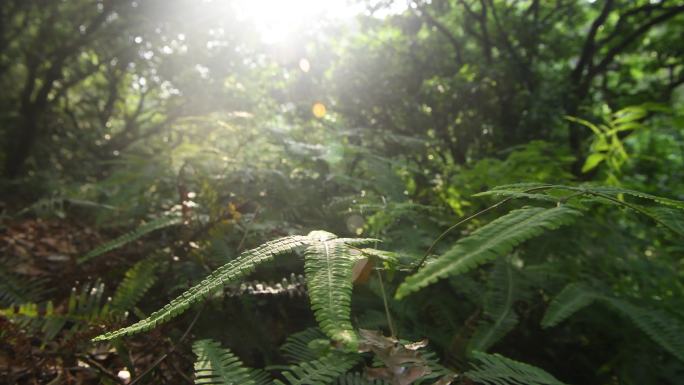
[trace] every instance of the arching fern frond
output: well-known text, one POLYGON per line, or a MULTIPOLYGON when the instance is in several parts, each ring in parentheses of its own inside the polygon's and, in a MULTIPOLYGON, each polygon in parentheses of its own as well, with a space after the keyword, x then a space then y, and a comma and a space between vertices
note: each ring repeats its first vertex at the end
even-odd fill
POLYGON ((542 321, 542 326, 546 328, 556 325, 569 317, 577 311, 595 301, 600 302, 619 312, 630 320, 656 343, 682 361, 684 361, 684 324, 682 320, 662 311, 639 307, 623 300, 605 295, 582 284, 574 283, 564 288, 552 302, 547 311, 542 321))
POLYGON ((264 385, 268 383, 265 379, 262 372, 246 368, 243 364, 229 349, 221 347, 219 343, 210 339, 196 341, 193 345, 193 351, 197 357, 197 359, 194 364, 195 376, 195 384, 200 385, 264 385))
POLYGON ((165 322, 183 312, 189 307, 223 287, 225 283, 234 281, 250 272, 260 263, 271 259, 277 255, 288 253, 307 243, 308 238, 301 236, 291 236, 268 242, 254 249, 244 252, 236 259, 231 261, 214 271, 211 275, 176 298, 161 309, 153 313, 147 318, 127 327, 98 336, 93 341, 108 340, 149 330, 159 324, 165 322))
POLYGON ((101 245, 97 247, 78 259, 78 263, 83 263, 91 259, 123 246, 147 234, 160 229, 177 225, 182 223, 182 218, 178 215, 168 215, 157 218, 140 226, 136 229, 101 245))
POLYGON ((322 330, 331 338, 342 343, 351 349, 355 347, 356 337, 350 318, 351 307, 352 269, 355 261, 362 257, 362 253, 351 245, 363 245, 377 240, 371 239, 356 239, 338 238, 334 234, 323 231, 314 231, 305 236, 291 236, 268 242, 259 247, 242 253, 239 257, 216 270, 205 279, 145 319, 125 328, 96 337, 95 341, 108 340, 148 330, 178 315, 194 304, 220 289, 226 284, 235 281, 250 272, 259 264, 282 254, 291 252, 301 247, 305 247, 305 274, 312 308, 322 330))
POLYGON ((129 269, 125 274, 125 276, 117 288, 113 296, 111 307, 116 310, 123 311, 131 308, 136 305, 149 289, 153 286, 157 279, 155 272, 158 264, 152 260, 142 260, 129 269))
POLYGON ((495 266, 487 282, 489 288, 485 296, 484 303, 484 313, 486 320, 479 325, 475 333, 469 342, 468 347, 468 351, 486 351, 500 339, 513 329, 518 323, 518 317, 513 306, 520 297, 522 291, 520 285, 519 278, 508 261, 500 261, 495 266))
POLYGON ((605 298, 604 301, 608 303, 611 307, 629 319, 656 343, 679 359, 684 362, 684 323, 679 319, 663 311, 636 306, 628 302, 614 298, 605 298))
POLYGON ((480 362, 473 369, 465 373, 465 376, 479 383, 487 385, 565 385, 545 371, 537 367, 507 358, 498 354, 488 354, 480 352, 473 352, 473 356, 480 362))
MULTIPOLYGON (((310 384, 323 385, 333 383, 341 375, 345 373, 355 366, 360 357, 357 353, 346 353, 338 351, 333 351, 315 360, 298 364, 281 373, 289 385, 312 385, 310 384)), ((286 384, 279 380, 275 380, 273 384, 280 385, 286 384)))
POLYGON ((523 192, 532 190, 536 192, 542 191, 563 190, 577 192, 583 192, 589 194, 601 194, 613 197, 617 197, 621 195, 627 195, 638 198, 652 201, 659 204, 684 210, 684 201, 658 196, 634 190, 624 188, 608 186, 595 186, 591 185, 573 186, 535 183, 519 183, 517 184, 501 185, 482 193, 476 194, 476 196, 492 195, 509 196, 514 198, 521 197, 526 197, 523 192))
POLYGON ((553 327, 571 316, 578 311, 591 304, 600 297, 599 293, 592 289, 581 283, 572 283, 565 287, 551 302, 541 322, 543 328, 553 327))
POLYGON ((444 277, 461 274, 511 251, 516 246, 527 240, 539 235, 546 231, 555 229, 573 222, 581 214, 578 210, 565 206, 559 206, 549 209, 534 207, 529 207, 511 211, 506 215, 495 220, 473 232, 470 236, 461 239, 449 250, 443 255, 425 266, 415 274, 407 278, 397 289, 396 297, 400 298, 429 285, 444 277))
POLYGON ((678 319, 662 311, 651 309, 647 309, 633 305, 627 302, 611 298, 608 300, 611 306, 627 317, 656 343, 675 356, 684 363, 684 324, 681 319, 678 319))

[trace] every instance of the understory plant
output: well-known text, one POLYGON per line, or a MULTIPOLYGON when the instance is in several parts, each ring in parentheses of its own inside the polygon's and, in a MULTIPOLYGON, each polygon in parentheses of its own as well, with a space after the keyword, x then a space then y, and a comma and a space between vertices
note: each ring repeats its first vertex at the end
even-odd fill
MULTIPOLYGON (((407 260, 399 254, 366 247, 380 241, 368 238, 342 238, 325 231, 313 231, 304 236, 292 235, 267 242, 256 248, 242 253, 157 311, 130 326, 100 335, 94 341, 108 341, 146 331, 177 316, 193 305, 212 297, 226 285, 238 282, 262 263, 292 255, 303 255, 305 280, 311 309, 319 327, 293 336, 283 348, 297 361, 293 366, 265 368, 282 372, 275 383, 306 384, 434 383, 443 385, 468 379, 485 384, 562 384, 561 380, 539 368, 488 351, 519 326, 521 315, 515 306, 521 302, 540 301, 546 309, 540 322, 543 329, 554 328, 593 303, 604 305, 629 320, 658 346, 681 363, 684 359, 684 326, 681 313, 644 306, 646 299, 630 298, 616 286, 586 275, 577 277, 570 272, 563 272, 563 262, 551 260, 528 267, 525 260, 526 249, 535 249, 530 240, 548 235, 563 237, 561 228, 577 227, 590 211, 602 206, 615 206, 640 214, 662 229, 675 235, 674 243, 680 245, 684 229, 684 202, 622 188, 584 185, 580 186, 524 183, 497 187, 477 195, 504 198, 487 208, 456 223, 437 238, 424 257, 407 260), (427 341, 414 343, 402 338, 402 327, 395 329, 393 316, 402 316, 402 302, 447 280, 453 285, 467 285, 472 281, 466 273, 490 264, 494 266, 489 275, 483 297, 482 314, 475 323, 475 331, 466 336, 465 358, 473 364, 469 369, 425 349, 427 341), (389 336, 358 327, 352 314, 353 282, 359 282, 364 270, 374 271, 378 276, 389 336), (458 228, 515 199, 534 203, 511 211, 463 235, 445 251, 436 255, 431 253, 437 243, 458 228), (363 375, 354 370, 373 361, 363 375), (391 288, 397 289, 393 297, 385 294, 391 288), (543 298, 559 288, 550 300, 543 298), (543 282, 554 275, 557 282, 543 282), (389 287, 385 289, 384 275, 389 287)), ((246 368, 232 352, 215 341, 205 339, 196 341, 192 348, 197 356, 195 375, 197 384, 262 384, 271 380, 266 371, 246 368)), ((110 250, 112 245, 103 245, 100 250, 110 250)))

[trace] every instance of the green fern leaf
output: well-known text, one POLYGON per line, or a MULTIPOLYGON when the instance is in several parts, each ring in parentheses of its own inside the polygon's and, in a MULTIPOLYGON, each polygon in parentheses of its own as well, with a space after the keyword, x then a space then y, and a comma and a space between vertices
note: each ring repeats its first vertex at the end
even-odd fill
POLYGON ((346 346, 353 349, 357 346, 357 337, 351 324, 350 315, 351 310, 352 276, 352 269, 356 261, 361 258, 361 253, 348 247, 341 239, 323 239, 308 246, 305 253, 305 272, 312 310, 322 330, 333 340, 342 342, 346 346))
POLYGON ((458 241, 452 248, 439 258, 428 264, 415 274, 407 278, 398 288, 396 294, 397 300, 433 283, 439 279, 451 275, 458 275, 509 252, 516 246, 525 241, 539 235, 548 230, 552 230, 571 223, 580 215, 580 211, 564 206, 560 206, 549 209, 532 207, 515 210, 493 221, 474 232, 469 236, 458 241))
POLYGON ((488 354, 480 352, 473 352, 473 356, 479 361, 479 365, 476 365, 474 369, 465 373, 465 376, 476 382, 489 385, 565 385, 547 372, 537 367, 507 358, 498 354, 488 354))
POLYGON ((123 246, 147 234, 160 229, 177 225, 182 223, 182 217, 175 215, 171 215, 169 216, 164 216, 153 220, 139 227, 135 230, 125 234, 97 247, 82 257, 78 259, 78 264, 83 263, 91 259, 123 246))
POLYGON ((157 262, 150 260, 144 260, 137 263, 125 273, 125 277, 116 289, 111 303, 111 307, 117 310, 124 311, 130 309, 138 303, 138 302, 157 280, 155 273, 157 266, 157 262))
POLYGON ((684 210, 684 202, 672 199, 662 197, 638 191, 623 188, 602 186, 601 187, 595 186, 581 187, 586 191, 612 195, 617 195, 622 194, 649 200, 653 201, 660 204, 684 210))
POLYGON ((610 298, 606 300, 613 308, 617 310, 625 316, 632 320, 632 322, 655 342, 680 360, 684 362, 684 325, 681 320, 674 317, 662 311, 642 308, 614 298, 610 298))
POLYGON ((595 291, 581 283, 572 283, 565 287, 551 302, 541 322, 543 328, 553 327, 571 316, 575 313, 583 308, 588 306, 602 296, 595 291))
POLYGON ((594 301, 598 301, 609 306, 631 320, 632 322, 655 342, 682 361, 684 361, 684 323, 671 315, 662 311, 642 308, 625 301, 604 295, 582 284, 574 283, 564 288, 558 296, 553 300, 542 321, 543 328, 554 326, 566 319, 576 312, 594 301))
MULTIPOLYGON (((357 364, 360 355, 352 353, 345 353, 338 351, 333 351, 328 354, 318 359, 293 366, 281 373, 289 385, 323 385, 332 383, 341 375, 347 372, 357 364)), ((287 384, 275 379, 274 384, 281 385, 287 384)))
POLYGON ((222 348, 218 342, 208 339, 196 341, 193 345, 193 351, 197 357, 194 365, 195 375, 195 384, 202 385, 255 385, 264 384, 261 373, 244 367, 243 363, 227 348, 222 348))
POLYGON ((378 379, 373 380, 367 379, 365 375, 361 373, 347 373, 344 375, 339 377, 335 383, 337 385, 388 385, 388 383, 382 380, 378 379))
POLYGON ((327 339, 326 335, 317 328, 307 328, 305 330, 292 334, 287 338, 285 343, 281 346, 281 350, 284 356, 294 362, 312 361, 320 355, 310 344, 314 341, 322 339, 327 339))
POLYGON ((149 330, 159 324, 167 321, 185 311, 187 308, 220 289, 227 283, 232 282, 252 271, 258 264, 271 259, 278 255, 290 252, 304 245, 309 241, 309 237, 299 236, 290 236, 266 243, 254 249, 242 253, 239 257, 216 270, 208 277, 173 300, 161 309, 153 313, 147 318, 127 327, 98 336, 93 341, 108 340, 149 330))
POLYGON ((485 297, 484 310, 484 315, 489 319, 479 326, 469 342, 468 351, 486 351, 500 339, 513 329, 518 323, 518 317, 514 310, 515 301, 519 299, 521 290, 512 266, 506 261, 502 261, 497 263, 488 280, 489 289, 485 297))

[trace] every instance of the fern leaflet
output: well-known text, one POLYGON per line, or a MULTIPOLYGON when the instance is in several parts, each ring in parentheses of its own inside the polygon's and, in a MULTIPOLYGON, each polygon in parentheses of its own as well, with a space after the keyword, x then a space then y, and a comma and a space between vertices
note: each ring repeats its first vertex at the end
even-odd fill
POLYGON ((484 314, 489 320, 480 325, 471 339, 468 348, 469 351, 486 351, 495 343, 515 327, 518 323, 518 317, 514 310, 514 303, 518 299, 520 290, 513 268, 506 260, 496 264, 488 280, 489 289, 485 297, 484 310, 484 314))
POLYGON ((490 354, 479 352, 473 352, 473 356, 479 361, 479 365, 475 365, 475 368, 465 373, 465 376, 473 380, 486 385, 565 385, 547 372, 537 367, 507 358, 498 354, 490 354))
POLYGON ((311 345, 314 341, 322 339, 327 339, 325 334, 321 332, 319 328, 308 328, 304 330, 290 335, 281 347, 284 356, 294 362, 311 361, 315 359, 319 356, 318 352, 311 345))
POLYGON ((415 274, 407 278, 397 289, 396 295, 398 299, 429 285, 446 276, 461 274, 511 251, 515 246, 548 230, 552 230, 571 223, 580 215, 580 211, 564 206, 560 206, 549 209, 531 207, 515 210, 495 220, 473 232, 470 236, 459 240, 453 247, 442 256, 425 266, 415 274))
MULTIPOLYGON (((302 363, 291 367, 282 373, 289 385, 310 385, 312 384, 321 385, 333 383, 339 376, 345 373, 355 366, 359 359, 358 354, 349 353, 345 353, 338 351, 333 351, 313 361, 302 363)), ((275 379, 274 384, 279 385, 283 385, 287 384, 275 379)))
POLYGON ((361 254, 351 249, 339 239, 323 239, 307 247, 305 255, 305 271, 311 304, 315 316, 323 331, 334 340, 342 342, 351 347, 355 347, 357 343, 357 337, 353 331, 350 319, 350 315, 352 284, 352 267, 361 254))
POLYGON ((83 263, 91 259, 123 246, 147 234, 160 229, 177 225, 182 223, 182 217, 175 215, 170 215, 155 219, 139 227, 135 230, 118 237, 97 247, 78 259, 78 264, 83 263))
POLYGON ((543 328, 553 327, 571 316, 578 311, 594 302, 600 296, 596 292, 580 283, 572 283, 565 287, 551 302, 541 322, 543 328))
POLYGON ((197 357, 197 359, 194 364, 195 376, 195 384, 202 385, 259 385, 268 383, 263 378, 262 372, 246 368, 243 364, 229 349, 221 347, 219 343, 210 339, 196 341, 193 345, 193 351, 197 357))
POLYGON ((131 308, 137 304, 138 302, 157 280, 155 273, 157 267, 157 263, 151 260, 142 260, 136 264, 126 272, 124 278, 115 291, 111 304, 112 308, 123 311, 131 308))

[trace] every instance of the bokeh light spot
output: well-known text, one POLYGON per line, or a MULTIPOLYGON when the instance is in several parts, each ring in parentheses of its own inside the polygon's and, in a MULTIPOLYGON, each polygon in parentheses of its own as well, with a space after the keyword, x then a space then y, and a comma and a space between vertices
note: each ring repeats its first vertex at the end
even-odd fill
POLYGON ((306 58, 302 58, 299 62, 299 67, 302 71, 306 73, 309 72, 310 68, 311 68, 310 63, 306 58))
POLYGON ((312 110, 313 115, 317 118, 323 118, 326 114, 327 111, 325 105, 319 102, 318 102, 313 105, 312 110))

